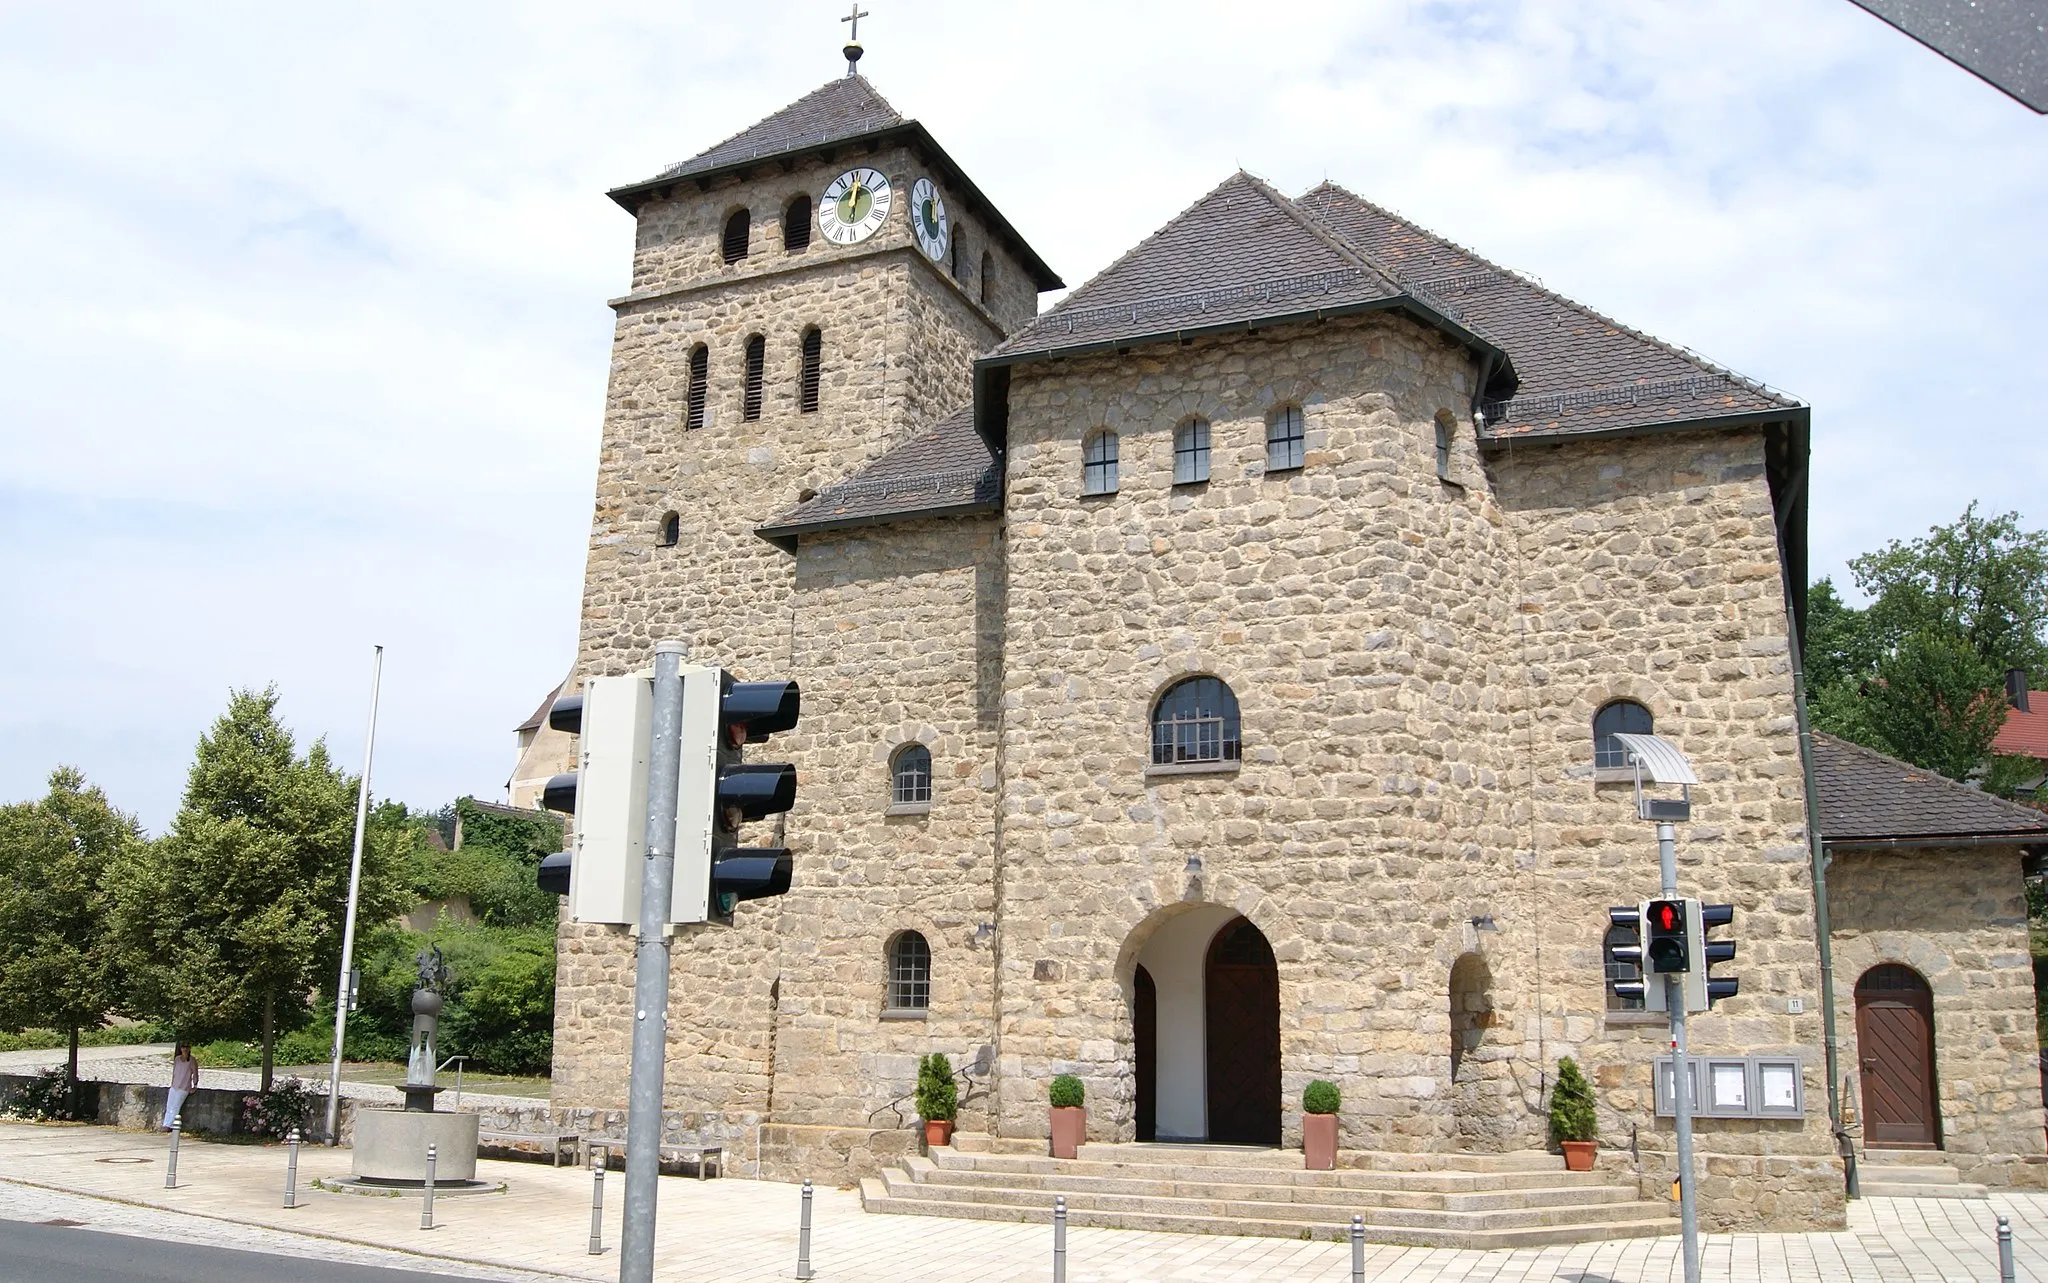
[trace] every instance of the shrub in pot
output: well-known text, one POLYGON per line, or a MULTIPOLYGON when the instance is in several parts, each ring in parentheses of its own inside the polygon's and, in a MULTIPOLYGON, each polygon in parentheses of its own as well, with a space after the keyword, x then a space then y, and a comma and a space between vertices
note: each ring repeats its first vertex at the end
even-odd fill
POLYGON ((1557 1082, 1553 1090, 1549 1113, 1550 1132, 1563 1151, 1568 1171, 1589 1171, 1593 1168, 1596 1150, 1597 1116, 1593 1091, 1575 1061, 1567 1057, 1560 1060, 1557 1082))
POLYGON ((957 1089, 949 1059, 942 1053, 932 1053, 920 1059, 915 1100, 918 1115, 923 1121, 927 1147, 943 1146, 949 1144, 956 1120, 958 1100, 957 1089))
POLYGON ((1303 1144, 1305 1168, 1311 1170, 1334 1170, 1337 1144, 1337 1115, 1341 1105, 1341 1095, 1336 1085, 1325 1080, 1314 1080, 1308 1084, 1303 1093, 1303 1144))
POLYGON ((1054 1078, 1049 1089, 1049 1101, 1051 1108, 1051 1144, 1053 1158, 1076 1158, 1078 1148, 1086 1139, 1086 1112, 1083 1104, 1085 1093, 1081 1080, 1074 1075, 1062 1074, 1054 1078))

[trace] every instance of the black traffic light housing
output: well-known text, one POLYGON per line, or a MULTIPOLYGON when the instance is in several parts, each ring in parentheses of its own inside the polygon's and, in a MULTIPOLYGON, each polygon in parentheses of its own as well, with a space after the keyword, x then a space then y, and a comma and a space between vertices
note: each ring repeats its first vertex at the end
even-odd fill
MULTIPOLYGON (((574 850, 564 850, 543 857, 536 872, 536 881, 541 890, 560 896, 569 895, 574 850)), ((574 814, 578 777, 576 771, 553 775, 542 788, 541 803, 545 809, 567 814, 574 814)), ((584 698, 578 694, 558 695, 550 707, 547 720, 552 729, 574 735, 581 732, 584 698)))
POLYGON ((1634 967, 1636 980, 1615 979, 1609 982, 1616 995, 1625 1000, 1646 1002, 1646 986, 1643 980, 1643 953, 1640 943, 1642 939, 1642 916, 1638 906, 1616 906, 1609 909, 1611 927, 1627 930, 1634 935, 1639 944, 1614 946, 1606 951, 1615 963, 1634 967))
POLYGON ((739 751, 744 744, 764 742, 771 734, 793 729, 802 711, 800 689, 795 681, 736 682, 721 674, 716 786, 711 839, 710 884, 707 911, 709 920, 729 925, 738 902, 782 895, 792 887, 793 859, 786 847, 741 848, 738 844, 738 826, 790 810, 796 798, 796 767, 786 763, 743 763, 739 751))
MULTIPOLYGON (((1737 946, 1734 940, 1703 940, 1703 967, 1708 973, 1706 984, 1706 1001, 1710 1005, 1717 1000, 1736 996, 1739 991, 1739 977, 1713 977, 1710 969, 1717 963, 1731 962, 1735 957, 1737 946)), ((1701 933, 1703 937, 1714 927, 1732 926, 1734 908, 1733 904, 1701 904, 1701 933)))
POLYGON ((1684 899, 1657 899, 1646 902, 1644 913, 1647 919, 1645 923, 1644 952, 1649 972, 1659 974, 1685 973, 1691 969, 1691 948, 1687 905, 1684 899))

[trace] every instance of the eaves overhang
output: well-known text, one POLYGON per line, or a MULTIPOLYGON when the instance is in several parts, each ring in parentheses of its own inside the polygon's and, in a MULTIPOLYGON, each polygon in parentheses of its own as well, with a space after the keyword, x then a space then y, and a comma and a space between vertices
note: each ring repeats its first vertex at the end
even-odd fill
POLYGON ((840 518, 793 522, 756 527, 756 535, 788 552, 796 552, 801 537, 877 525, 894 524, 923 519, 1000 513, 1002 500, 998 497, 966 503, 938 505, 840 518))

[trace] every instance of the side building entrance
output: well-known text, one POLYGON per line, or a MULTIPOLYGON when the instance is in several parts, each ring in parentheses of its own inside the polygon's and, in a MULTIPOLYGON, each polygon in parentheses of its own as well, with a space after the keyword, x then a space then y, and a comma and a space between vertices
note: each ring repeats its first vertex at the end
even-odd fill
POLYGON ((1201 905, 1161 923, 1141 950, 1131 989, 1137 1140, 1198 1141, 1278 1146, 1281 1136, 1281 1069, 1277 965, 1269 941, 1252 922, 1221 906, 1201 905))
POLYGON ((1911 967, 1884 963, 1865 972, 1855 987, 1857 1040, 1860 1058, 1865 1140, 1873 1146, 1936 1149, 1940 1144, 1936 1095, 1932 994, 1926 982, 1911 967))

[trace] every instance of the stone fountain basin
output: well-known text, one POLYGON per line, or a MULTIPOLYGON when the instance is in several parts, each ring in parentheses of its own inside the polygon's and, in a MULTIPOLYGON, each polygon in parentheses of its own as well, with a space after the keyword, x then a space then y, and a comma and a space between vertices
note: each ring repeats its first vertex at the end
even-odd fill
POLYGON ((358 1180, 416 1186, 424 1183, 427 1146, 436 1146, 436 1184, 475 1181, 480 1120, 476 1113, 407 1111, 398 1109, 363 1109, 355 1113, 352 1176, 358 1180))

